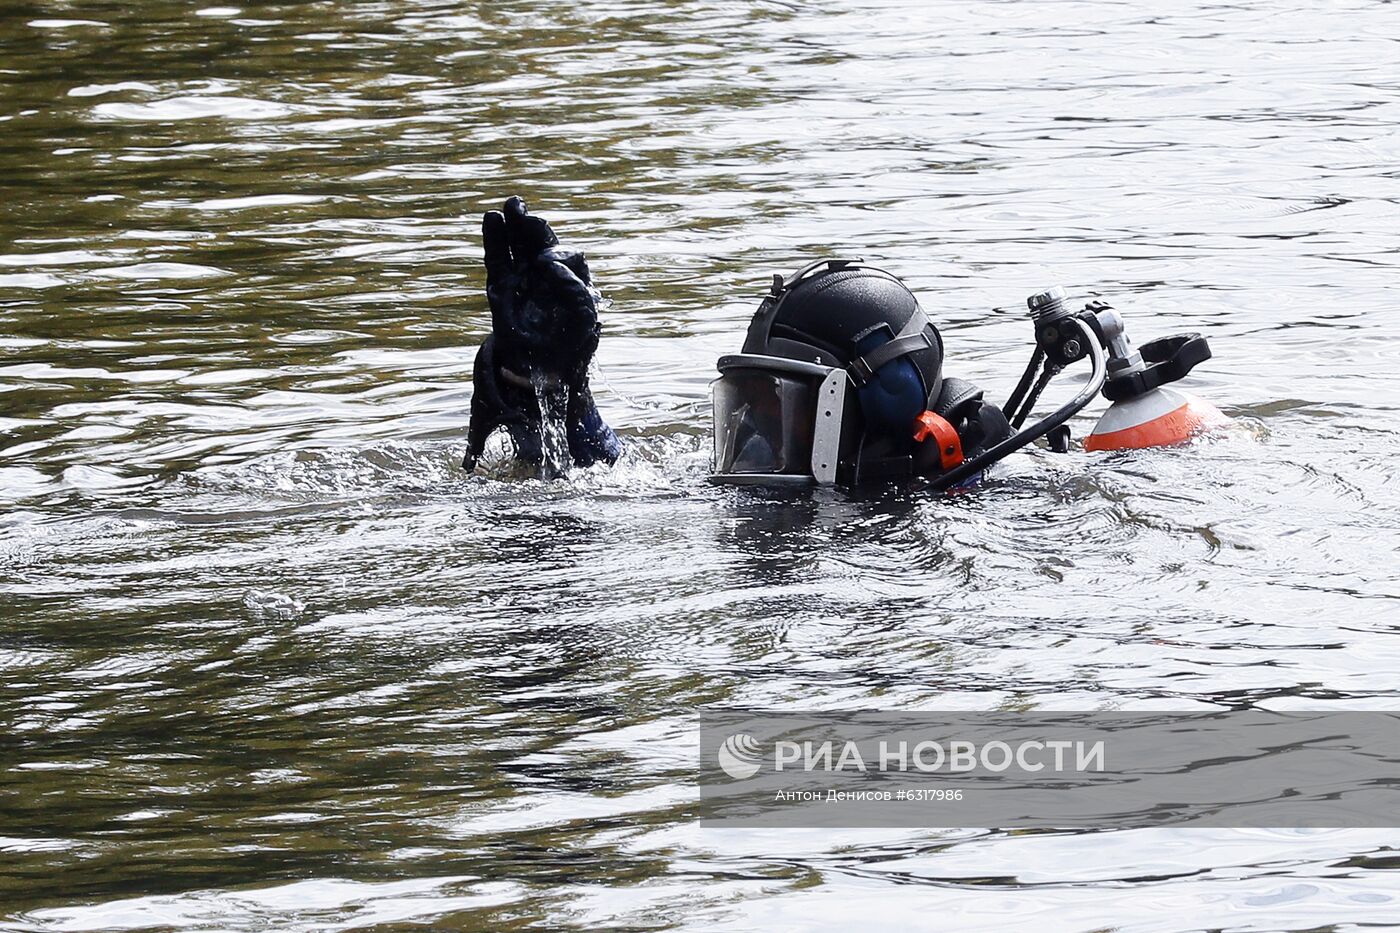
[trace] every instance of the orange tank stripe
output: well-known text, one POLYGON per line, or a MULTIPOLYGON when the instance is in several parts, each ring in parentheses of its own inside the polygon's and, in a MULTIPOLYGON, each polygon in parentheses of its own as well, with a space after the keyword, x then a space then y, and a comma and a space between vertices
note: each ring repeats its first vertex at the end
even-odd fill
POLYGON ((1129 428, 1103 434, 1092 434, 1086 438, 1084 446, 1088 451, 1139 449, 1183 443, 1202 430, 1223 423, 1224 418, 1212 408, 1187 402, 1178 408, 1151 420, 1129 428))

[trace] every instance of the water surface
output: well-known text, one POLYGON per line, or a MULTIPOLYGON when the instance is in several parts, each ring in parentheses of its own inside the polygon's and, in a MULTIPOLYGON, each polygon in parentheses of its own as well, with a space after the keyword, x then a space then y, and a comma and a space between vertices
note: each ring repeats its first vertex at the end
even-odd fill
POLYGON ((489 4, 116 2, 10 4, 0 18, 0 488, 0 915, 11 930, 216 929, 788 929, 909 928, 1161 931, 1389 929, 1399 911, 1393 832, 1297 830, 716 832, 693 822, 695 712, 705 707, 912 709, 1396 709, 1400 654, 1397 241, 1400 230, 1400 85, 1393 74, 1400 13, 1389 3, 1005 2, 489 4), (707 389, 715 356, 733 350, 771 274, 831 252, 864 255, 906 278, 944 331, 951 371, 1006 397, 1029 351, 1023 297, 1054 282, 1119 306, 1137 338, 1199 329, 1217 352, 1186 384, 1221 404, 1241 429, 1183 450, 1125 455, 1020 455, 976 492, 947 499, 887 493, 779 498, 708 487, 707 389), (487 330, 478 215, 516 192, 585 251, 608 298, 596 394, 629 447, 622 463, 549 483, 513 475, 499 452, 480 477, 460 472, 473 352, 487 330))

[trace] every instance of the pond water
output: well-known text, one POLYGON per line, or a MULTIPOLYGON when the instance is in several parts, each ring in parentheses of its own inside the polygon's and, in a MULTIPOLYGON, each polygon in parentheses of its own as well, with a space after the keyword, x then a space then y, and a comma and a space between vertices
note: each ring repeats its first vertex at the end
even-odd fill
POLYGON ((268 929, 791 929, 906 928, 1160 931, 1389 929, 1400 914, 1400 839, 1385 830, 753 831, 701 829, 693 819, 698 709, 1399 709, 1400 383, 1400 135, 1399 6, 1377 3, 852 2, 450 3, 427 0, 242 4, 52 0, 0 11, 0 548, 0 926, 7 930, 268 929), (717 355, 734 350, 769 278, 823 254, 861 254, 906 278, 945 333, 950 371, 1005 399, 1029 352, 1024 296, 1054 283, 1114 302, 1138 338, 1199 329, 1216 351, 1184 384, 1236 418, 1237 429, 1181 450, 1126 455, 1023 453, 965 496, 821 494, 789 500, 708 486, 708 387, 717 355), (472 357, 487 328, 479 214, 517 192, 588 256, 608 298, 595 392, 628 446, 623 462, 548 482, 512 474, 499 451, 482 476, 461 472, 472 357))

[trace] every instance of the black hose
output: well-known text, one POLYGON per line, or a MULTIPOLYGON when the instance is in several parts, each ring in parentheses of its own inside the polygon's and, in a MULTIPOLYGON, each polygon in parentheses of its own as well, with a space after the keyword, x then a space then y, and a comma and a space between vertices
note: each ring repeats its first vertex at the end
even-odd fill
POLYGON ((1045 351, 1038 343, 1021 378, 1007 402, 1003 407, 1003 412, 1009 420, 1013 417, 1031 384, 1037 370, 1045 358, 1045 351))
POLYGON ((1038 421, 1029 428, 1019 432, 948 472, 931 480, 930 488, 937 490, 946 489, 975 475, 994 463, 1045 435, 1082 410, 1102 388, 1106 377, 1106 361, 1103 347, 1097 337, 1082 320, 1074 319, 1080 330, 1091 359, 1092 369, 1089 380, 1073 398, 1054 412, 1038 421))
POLYGON ((1062 371, 1063 367, 1058 365, 1047 365, 1019 411, 1010 419, 1013 428, 1019 430, 1033 409, 1039 397, 1053 377, 1062 371))

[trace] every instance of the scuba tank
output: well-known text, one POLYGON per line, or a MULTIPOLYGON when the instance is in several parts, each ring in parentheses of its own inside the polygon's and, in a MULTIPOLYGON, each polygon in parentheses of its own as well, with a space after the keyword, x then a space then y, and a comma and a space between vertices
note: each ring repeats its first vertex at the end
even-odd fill
POLYGON ((1088 306, 1104 321, 1109 314, 1118 321, 1117 332, 1108 342, 1108 376, 1102 393, 1111 403, 1083 444, 1089 451, 1137 449, 1175 445, 1187 441, 1197 433, 1225 425, 1229 420, 1214 406, 1198 397, 1167 386, 1188 374, 1198 364, 1211 357, 1209 346, 1201 334, 1189 333, 1151 340, 1136 351, 1122 329, 1121 318, 1103 303, 1093 302, 1088 306))
POLYGON ((1169 446, 1181 443, 1204 431, 1225 425, 1229 420, 1212 405, 1193 395, 1160 385, 1140 395, 1114 400, 1083 444, 1088 451, 1107 451, 1169 446))
POLYGON ((974 477, 988 466, 1044 436, 1052 449, 1063 453, 1069 449, 1069 430, 1065 422, 1086 407, 1101 390, 1111 404, 1084 445, 1087 450, 1118 450, 1165 446, 1182 443, 1201 431, 1228 423, 1228 419, 1208 402, 1166 386, 1188 374, 1196 365, 1212 356, 1204 336, 1191 333, 1156 339, 1135 350, 1126 335, 1123 317, 1105 302, 1093 301, 1076 313, 1065 308, 1066 291, 1056 286, 1026 299, 1035 332, 1036 345, 1029 363, 1003 411, 1016 433, 930 481, 931 489, 949 489, 974 477), (1088 357, 1092 370, 1086 383, 1065 405, 1023 428, 1045 386, 1066 367, 1088 357))
MULTIPOLYGON (((1087 451, 1139 449, 1181 444, 1200 432, 1225 425, 1229 420, 1210 403, 1169 386, 1212 355, 1205 337, 1193 332, 1152 340, 1135 349, 1126 332, 1122 316, 1104 301, 1091 301, 1077 315, 1064 309, 1065 289, 1055 286, 1026 300, 1037 329, 1037 352, 1008 406, 1008 416, 1018 429, 1044 383, 1065 364, 1082 354, 1074 330, 1088 329, 1106 357, 1102 377, 1096 364, 1093 382, 1102 379, 1102 394, 1111 403, 1083 444, 1087 451), (1039 358, 1046 357, 1047 371, 1027 400, 1021 401, 1039 358)), ((1068 448, 1067 428, 1063 434, 1048 433, 1052 448, 1063 450, 1068 448)))

